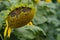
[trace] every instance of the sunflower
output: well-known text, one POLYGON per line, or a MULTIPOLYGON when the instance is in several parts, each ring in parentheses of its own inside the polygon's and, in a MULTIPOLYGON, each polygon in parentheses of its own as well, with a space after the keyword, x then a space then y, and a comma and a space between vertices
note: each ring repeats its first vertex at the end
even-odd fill
POLYGON ((45 0, 46 3, 50 3, 52 0, 45 0))
POLYGON ((11 11, 6 19, 6 25, 7 25, 4 32, 4 37, 8 36, 9 38, 11 33, 11 32, 13 28, 18 28, 28 24, 30 21, 31 23, 32 18, 33 19, 35 12, 36 12, 34 7, 24 6, 26 7, 22 6, 21 7, 15 8, 15 9, 11 11))
POLYGON ((58 3, 60 3, 60 0, 57 0, 58 3))

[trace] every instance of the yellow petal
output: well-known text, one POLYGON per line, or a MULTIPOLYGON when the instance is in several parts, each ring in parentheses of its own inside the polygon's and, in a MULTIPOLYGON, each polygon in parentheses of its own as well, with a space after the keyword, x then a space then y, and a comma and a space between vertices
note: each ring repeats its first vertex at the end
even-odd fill
POLYGON ((12 31, 12 28, 9 27, 8 30, 8 36, 10 39, 10 35, 12 31))
POLYGON ((7 36, 8 25, 8 21, 6 19, 6 25, 7 25, 4 31, 4 37, 7 36))
POLYGON ((30 22, 26 25, 33 25, 32 22, 30 22))

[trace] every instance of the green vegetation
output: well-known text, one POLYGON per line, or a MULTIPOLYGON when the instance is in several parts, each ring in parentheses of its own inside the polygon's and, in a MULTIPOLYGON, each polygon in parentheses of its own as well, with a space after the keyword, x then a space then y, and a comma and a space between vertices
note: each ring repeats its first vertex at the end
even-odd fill
MULTIPOLYGON (((36 3, 33 1, 29 1, 34 3, 34 7, 35 5, 36 4, 36 9, 37 11, 35 15, 35 16, 32 21, 33 25, 26 25, 20 28, 17 28, 13 29, 12 33, 11 34, 10 38, 5 37, 7 38, 4 39, 8 40, 60 40, 60 3, 47 3, 43 1, 39 1, 41 2, 37 4, 36 3)), ((10 12, 9 8, 12 6, 13 6, 20 3, 21 0, 0 0, 0 39, 2 40, 5 38, 3 36, 4 30, 6 26, 5 19, 6 21, 6 18, 10 12)), ((24 0, 21 1, 26 2, 24 0)))

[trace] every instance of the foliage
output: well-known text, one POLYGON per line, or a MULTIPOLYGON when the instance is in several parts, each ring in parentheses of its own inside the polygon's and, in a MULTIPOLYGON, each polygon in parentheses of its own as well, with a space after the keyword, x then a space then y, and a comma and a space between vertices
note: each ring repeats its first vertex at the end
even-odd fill
MULTIPOLYGON (((54 3, 56 4, 51 3, 47 3, 43 1, 42 1, 38 4, 37 5, 37 10, 36 8, 37 11, 33 20, 32 21, 33 25, 26 25, 20 28, 16 28, 12 31, 11 35, 10 40, 60 40, 59 37, 60 39, 60 8, 59 10, 60 6, 59 7, 60 4, 58 3, 54 3)), ((10 9, 11 5, 14 5, 19 4, 20 0, 11 0, 9 1, 5 0, 1 0, 0 5, 0 38, 3 40, 4 38, 3 37, 3 33, 6 25, 5 22, 6 18, 10 12, 9 7, 10 9)), ((5 39, 8 40, 10 39, 5 39)), ((35 2, 34 3, 35 5, 35 2)))

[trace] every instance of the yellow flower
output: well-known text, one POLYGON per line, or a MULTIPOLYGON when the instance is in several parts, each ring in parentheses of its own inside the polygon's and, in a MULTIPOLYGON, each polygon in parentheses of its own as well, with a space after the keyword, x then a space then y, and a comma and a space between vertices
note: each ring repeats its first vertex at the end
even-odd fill
POLYGON ((60 3, 60 0, 57 0, 58 3, 60 3))
POLYGON ((37 3, 39 3, 41 1, 39 0, 33 0, 37 3))
POLYGON ((50 0, 45 0, 46 3, 50 3, 52 1, 50 0))
MULTIPOLYGON (((33 18, 35 13, 36 13, 36 10, 33 4, 28 5, 24 3, 21 2, 21 3, 14 5, 13 5, 8 9, 11 11, 6 19, 6 27, 4 31, 4 37, 8 36, 9 38, 13 28, 17 28, 27 25, 27 24, 32 25, 32 23, 30 22, 33 18)), ((40 1, 36 0, 34 0, 38 3, 40 1)))
MULTIPOLYGON (((13 28, 18 28, 28 24, 32 19, 34 16, 35 12, 35 8, 31 7, 33 8, 27 7, 21 7, 17 8, 12 11, 11 10, 11 14, 10 12, 8 16, 6 19, 6 23, 7 27, 5 29, 4 33, 4 37, 6 37, 6 34, 9 38, 11 33, 11 32, 13 28)), ((30 22, 30 24, 31 24, 31 23, 30 22)))

